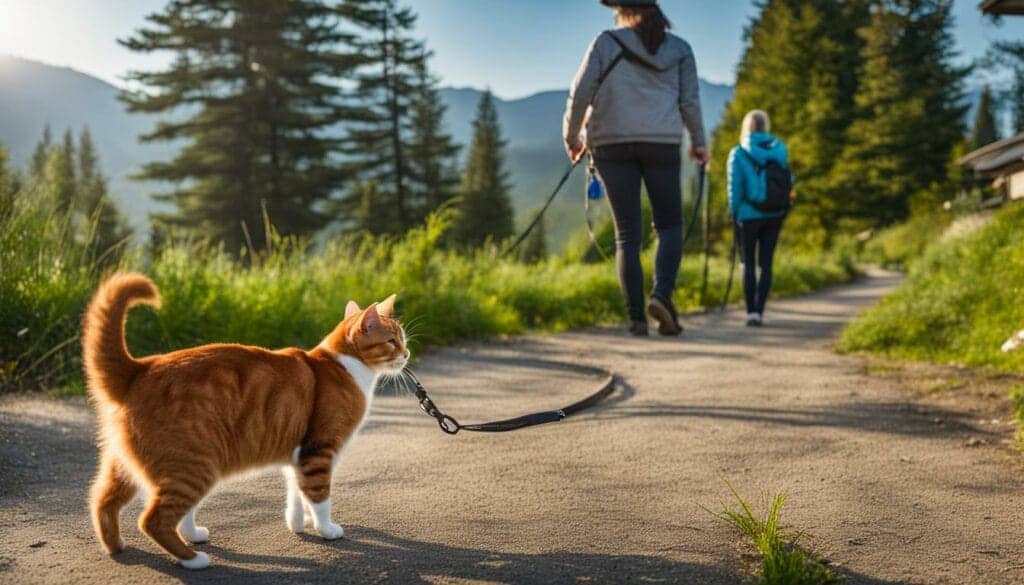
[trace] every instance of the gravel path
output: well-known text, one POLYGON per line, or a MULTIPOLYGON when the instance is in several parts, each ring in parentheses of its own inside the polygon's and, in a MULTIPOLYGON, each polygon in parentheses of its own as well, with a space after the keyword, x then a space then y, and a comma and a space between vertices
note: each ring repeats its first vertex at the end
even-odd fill
POLYGON ((434 352, 416 368, 441 407, 466 423, 562 405, 586 394, 600 381, 566 364, 600 365, 619 372, 625 383, 602 407, 557 424, 502 435, 443 435, 407 395, 393 393, 376 400, 370 421, 339 466, 334 484, 335 517, 347 530, 345 539, 329 543, 288 532, 283 521, 284 483, 276 471, 234 479, 207 499, 197 518, 211 529, 210 570, 185 573, 134 528, 139 502, 131 504, 124 517, 127 551, 112 559, 102 554, 88 524, 85 499, 95 460, 93 415, 83 399, 57 401, 38 396, 0 398, 0 583, 257 583, 364 582, 475 583, 573 582, 737 583, 748 551, 733 532, 706 512, 728 494, 725 480, 756 500, 766 493, 787 492, 783 521, 810 532, 807 540, 854 583, 1024 583, 1024 476, 998 447, 968 447, 967 437, 986 437, 987 431, 966 413, 923 405, 892 381, 866 376, 860 359, 834 355, 828 347, 841 325, 893 287, 896 278, 880 275, 851 285, 771 305, 769 326, 757 331, 743 327, 739 313, 689 318, 683 339, 632 340, 616 330, 596 329, 486 343, 434 352))

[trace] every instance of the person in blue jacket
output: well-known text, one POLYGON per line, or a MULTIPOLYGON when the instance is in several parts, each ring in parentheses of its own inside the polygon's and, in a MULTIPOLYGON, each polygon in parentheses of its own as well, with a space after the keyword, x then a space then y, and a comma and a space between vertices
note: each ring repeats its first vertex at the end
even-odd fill
POLYGON ((743 264, 743 280, 748 326, 759 326, 763 325, 765 305, 772 285, 773 257, 787 211, 764 212, 755 205, 766 200, 767 183, 764 174, 764 168, 771 160, 788 169, 788 152, 784 143, 770 133, 770 121, 767 113, 755 109, 746 115, 742 124, 740 144, 733 148, 728 158, 728 188, 730 213, 736 229, 736 235, 743 264))

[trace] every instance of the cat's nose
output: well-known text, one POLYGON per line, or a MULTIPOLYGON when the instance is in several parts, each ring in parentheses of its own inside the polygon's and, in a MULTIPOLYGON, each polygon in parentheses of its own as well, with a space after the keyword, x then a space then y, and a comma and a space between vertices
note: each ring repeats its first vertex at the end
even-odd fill
POLYGON ((411 355, 411 352, 408 350, 406 350, 404 355, 405 359, 409 359, 411 355))

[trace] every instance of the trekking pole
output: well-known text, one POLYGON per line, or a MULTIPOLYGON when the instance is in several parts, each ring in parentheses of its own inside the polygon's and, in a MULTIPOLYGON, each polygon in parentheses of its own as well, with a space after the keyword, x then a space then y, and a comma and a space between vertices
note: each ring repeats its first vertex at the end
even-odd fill
MULTIPOLYGON (((705 205, 703 211, 703 226, 704 248, 703 252, 704 256, 703 273, 700 300, 702 306, 706 305, 709 271, 709 259, 711 248, 711 218, 710 214, 711 200, 710 190, 705 194, 705 205)), ((706 165, 699 165, 699 188, 702 193, 706 188, 706 165)))
POLYGON ((727 309, 732 288, 737 260, 739 253, 739 238, 740 234, 737 224, 733 220, 733 241, 731 251, 730 265, 726 289, 720 309, 720 312, 724 312, 727 309))

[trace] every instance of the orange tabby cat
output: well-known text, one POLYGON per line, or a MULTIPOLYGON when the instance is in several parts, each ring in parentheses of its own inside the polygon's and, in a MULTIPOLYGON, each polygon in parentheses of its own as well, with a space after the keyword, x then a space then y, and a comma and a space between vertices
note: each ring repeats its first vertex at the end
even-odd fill
POLYGON ((288 479, 286 522, 291 531, 302 532, 307 514, 322 537, 337 539, 344 531, 330 519, 330 486, 333 467, 343 446, 351 440, 366 416, 378 376, 401 372, 409 357, 401 324, 390 318, 395 296, 363 310, 349 301, 343 321, 311 352, 293 348, 276 351, 234 344, 216 344, 137 359, 129 354, 123 333, 127 309, 138 303, 159 306, 159 294, 154 284, 141 274, 123 273, 112 276, 101 285, 84 316, 83 357, 90 395, 99 414, 101 451, 98 473, 91 491, 92 521, 106 552, 115 554, 124 548, 119 529, 119 511, 134 497, 137 487, 147 488, 149 500, 139 520, 140 529, 189 569, 202 569, 210 563, 206 554, 192 550, 187 543, 207 542, 208 530, 195 524, 195 508, 220 479, 246 469, 281 464, 288 479))

